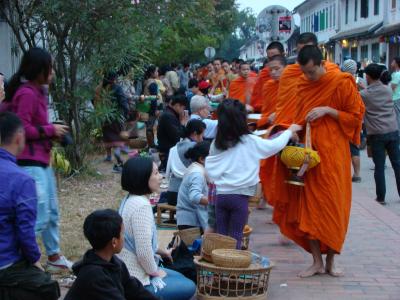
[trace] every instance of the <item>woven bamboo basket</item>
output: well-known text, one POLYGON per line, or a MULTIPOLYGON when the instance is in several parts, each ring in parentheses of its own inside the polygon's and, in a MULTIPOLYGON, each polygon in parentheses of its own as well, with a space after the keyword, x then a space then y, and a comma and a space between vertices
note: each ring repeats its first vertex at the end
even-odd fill
POLYGON ((251 252, 242 250, 230 249, 216 249, 212 251, 212 255, 213 263, 217 266, 221 267, 234 268, 247 268, 251 264, 252 256, 251 252))
POLYGON ((191 228, 182 230, 178 230, 180 231, 174 233, 174 237, 175 235, 179 235, 182 241, 188 246, 192 245, 195 240, 200 238, 201 237, 201 233, 200 228, 196 227, 197 228, 191 228))
POLYGON ((141 138, 136 138, 134 139, 129 139, 128 142, 130 148, 135 149, 142 149, 146 147, 147 145, 147 141, 145 139, 141 138))
POLYGON ((247 268, 226 268, 215 266, 214 264, 195 258, 194 262, 197 269, 197 300, 231 300, 235 299, 244 300, 266 300, 267 296, 270 273, 273 266, 264 267, 257 263, 253 263, 247 268))
POLYGON ((203 235, 202 251, 202 255, 204 259, 210 262, 212 262, 212 251, 216 249, 235 249, 237 243, 236 239, 223 235, 215 233, 207 233, 203 235))

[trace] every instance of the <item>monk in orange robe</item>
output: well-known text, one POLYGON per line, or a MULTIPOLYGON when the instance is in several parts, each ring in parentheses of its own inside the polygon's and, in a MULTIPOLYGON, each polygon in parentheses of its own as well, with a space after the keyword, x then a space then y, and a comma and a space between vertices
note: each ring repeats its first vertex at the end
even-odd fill
POLYGON ((250 65, 245 62, 240 64, 239 71, 239 77, 233 80, 230 85, 229 94, 229 98, 238 100, 243 103, 248 111, 252 111, 254 109, 250 105, 250 100, 253 89, 256 82, 257 76, 256 74, 250 71, 250 65))
MULTIPOLYGON (((297 87, 299 79, 303 74, 299 64, 297 62, 296 64, 288 65, 284 70, 280 78, 278 91, 278 95, 275 108, 275 116, 274 125, 285 127, 290 126, 295 119, 296 111, 297 87)), ((276 178, 287 178, 291 175, 289 171, 281 161, 277 155, 270 159, 275 161, 270 163, 268 173, 272 173, 268 176, 273 179, 266 182, 263 186, 264 190, 264 194, 267 198, 269 203, 274 206, 277 201, 284 203, 287 202, 292 192, 293 186, 285 183, 285 181, 277 181, 276 178)), ((297 41, 297 50, 300 51, 305 45, 317 45, 318 43, 317 38, 314 33, 306 32, 300 35, 297 41)), ((324 64, 327 70, 339 72, 340 70, 337 65, 326 61, 324 64)))
POLYGON ((214 72, 211 78, 211 82, 212 88, 210 93, 214 95, 218 95, 222 93, 226 93, 226 86, 222 83, 225 78, 225 72, 223 68, 222 67, 222 63, 220 59, 214 59, 213 63, 214 71, 214 72))
MULTIPOLYGON (((273 123, 275 114, 276 101, 278 96, 279 80, 286 65, 286 60, 283 56, 277 55, 269 59, 267 67, 268 67, 272 79, 266 82, 263 87, 263 98, 262 117, 257 123, 257 128, 263 128, 267 127, 273 123)), ((273 156, 260 162, 260 180, 262 187, 264 198, 269 204, 273 206, 271 191, 270 186, 272 186, 274 180, 273 171, 276 158, 277 157, 273 156)))
MULTIPOLYGON (((253 108, 255 112, 261 112, 264 98, 263 97, 262 92, 264 84, 271 79, 270 73, 266 63, 265 63, 263 68, 259 74, 251 97, 250 104, 253 108)), ((269 44, 266 49, 267 59, 270 60, 274 56, 278 55, 283 56, 284 54, 284 48, 281 42, 275 41, 269 44)))
MULTIPOLYGON (((298 275, 301 277, 307 277, 326 272, 334 277, 342 275, 341 271, 335 268, 334 261, 334 255, 340 253, 344 242, 349 221, 351 202, 351 160, 348 148, 349 142, 359 144, 361 125, 364 112, 364 106, 359 94, 354 80, 351 75, 339 72, 322 61, 322 54, 317 46, 305 46, 299 53, 298 60, 303 74, 297 82, 296 99, 294 120, 303 125, 310 122, 312 147, 318 152, 322 162, 304 174, 305 187, 281 184, 281 188, 286 188, 287 193, 275 203, 273 219, 283 233, 313 255, 313 265, 298 275), (322 254, 327 254, 325 265, 322 259, 322 254)), ((288 178, 282 177, 275 179, 282 183, 288 178)))

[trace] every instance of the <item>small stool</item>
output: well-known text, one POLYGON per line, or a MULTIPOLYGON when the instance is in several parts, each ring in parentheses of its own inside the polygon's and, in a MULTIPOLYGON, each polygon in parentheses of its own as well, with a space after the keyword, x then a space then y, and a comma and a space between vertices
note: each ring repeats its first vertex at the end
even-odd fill
POLYGON ((162 212, 165 211, 169 211, 170 220, 172 220, 174 219, 174 215, 176 212, 176 206, 173 206, 166 203, 162 203, 157 205, 157 218, 156 222, 158 226, 169 227, 176 227, 176 224, 172 224, 164 223, 162 219, 162 212))

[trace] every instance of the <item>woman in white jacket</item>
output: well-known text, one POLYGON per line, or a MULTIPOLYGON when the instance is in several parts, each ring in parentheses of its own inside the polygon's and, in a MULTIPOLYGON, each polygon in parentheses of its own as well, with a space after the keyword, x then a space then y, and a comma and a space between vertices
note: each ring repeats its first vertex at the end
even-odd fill
POLYGON ((166 171, 166 176, 169 180, 167 195, 167 200, 169 205, 177 206, 177 202, 178 192, 184 175, 188 168, 191 163, 190 159, 185 158, 185 153, 198 142, 203 141, 203 135, 207 125, 200 120, 193 119, 188 122, 185 128, 185 138, 172 147, 169 154, 166 171))
POLYGON ((275 138, 270 140, 258 137, 250 133, 247 124, 247 116, 245 106, 237 100, 226 99, 219 106, 217 112, 219 123, 216 138, 211 146, 210 154, 206 159, 206 168, 209 178, 216 186, 217 193, 216 210, 216 214, 217 232, 224 235, 229 235, 237 240, 237 248, 240 250, 243 231, 243 229, 247 221, 248 211, 248 200, 250 196, 254 196, 256 192, 256 188, 259 181, 259 168, 260 160, 264 159, 276 154, 284 148, 292 137, 293 133, 301 130, 301 126, 293 124, 285 131, 275 138))

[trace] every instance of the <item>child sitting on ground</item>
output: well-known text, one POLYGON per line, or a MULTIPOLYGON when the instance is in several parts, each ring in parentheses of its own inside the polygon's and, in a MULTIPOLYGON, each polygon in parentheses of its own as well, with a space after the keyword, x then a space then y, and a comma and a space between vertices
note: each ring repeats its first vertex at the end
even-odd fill
POLYGON ((121 251, 124 243, 124 231, 122 218, 116 211, 109 209, 98 210, 90 214, 85 220, 83 228, 85 237, 87 238, 93 249, 87 251, 81 260, 73 266, 73 270, 77 278, 64 299, 67 300, 153 300, 159 299, 144 288, 140 281, 135 278, 130 276, 126 265, 118 258, 114 255, 121 251))

